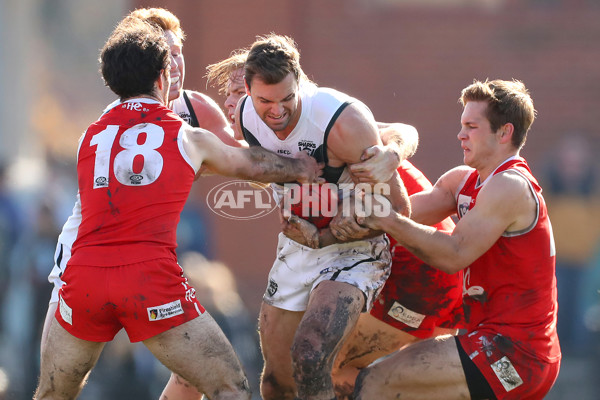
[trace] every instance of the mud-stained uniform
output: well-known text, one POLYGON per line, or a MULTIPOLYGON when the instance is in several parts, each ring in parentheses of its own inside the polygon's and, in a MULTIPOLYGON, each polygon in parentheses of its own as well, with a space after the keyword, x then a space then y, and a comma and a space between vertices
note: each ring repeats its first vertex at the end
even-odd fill
MULTIPOLYGON (((435 327, 456 328, 461 327, 462 319, 462 271, 454 274, 449 274, 431 267, 415 256, 389 236, 391 245, 392 261, 391 273, 382 291, 376 300, 370 313, 378 319, 396 328, 422 339, 430 337, 435 327)), ((406 160, 401 163, 398 171, 409 195, 429 189, 433 186, 422 172, 406 160)), ((454 222, 448 218, 433 226, 446 233, 451 233, 454 228, 454 222)))
MULTIPOLYGON (((54 285, 49 303, 58 303, 58 291, 64 282, 61 279, 71 255, 71 248, 76 237, 78 228, 81 221, 81 206, 79 192, 72 213, 64 224, 58 239, 54 257, 54 265, 48 277, 48 281, 54 285)), ((194 127, 199 127, 199 123, 189 97, 187 90, 183 90, 180 96, 171 103, 171 110, 186 122, 194 127)), ((120 104, 121 100, 115 100, 104 109, 103 114, 120 104)))
MULTIPOLYGON (((380 291, 390 272, 391 259, 388 240, 384 234, 371 239, 328 246, 320 249, 313 249, 302 245, 280 233, 278 239, 276 259, 269 274, 268 285, 263 299, 267 304, 290 311, 302 311, 306 310, 310 293, 321 281, 329 280, 351 284, 361 290, 365 296, 365 310, 369 310, 374 299, 380 291)), ((338 185, 351 183, 350 175, 346 167, 332 167, 328 165, 327 140, 330 131, 339 116, 346 106, 359 101, 333 89, 319 88, 312 84, 304 83, 300 86, 301 114, 296 126, 284 140, 279 139, 275 134, 258 116, 249 97, 243 99, 240 106, 240 123, 244 137, 250 146, 261 146, 283 156, 294 157, 299 151, 306 151, 318 161, 326 164, 322 174, 327 182, 338 185)), ((285 189, 280 185, 273 185, 274 194, 281 200, 285 189)))
POLYGON ((498 399, 542 399, 552 386, 558 374, 561 356, 556 327, 557 297, 555 271, 555 249, 552 231, 541 189, 528 167, 525 160, 519 157, 511 157, 496 169, 482 184, 476 171, 471 172, 457 195, 457 210, 459 219, 475 206, 478 193, 492 176, 502 173, 517 174, 527 181, 537 204, 536 220, 527 228, 518 232, 505 232, 491 248, 464 270, 463 300, 468 334, 457 337, 462 347, 484 376, 498 399))
POLYGON ((71 334, 81 339, 93 341, 110 341, 121 328, 125 328, 132 342, 147 339, 199 316, 204 310, 195 297, 195 290, 187 282, 176 256, 176 230, 180 215, 189 194, 196 172, 183 148, 182 138, 184 122, 169 109, 153 99, 136 98, 117 105, 101 116, 99 120, 90 126, 80 141, 77 165, 81 218, 66 269, 61 278, 64 283, 59 291, 59 306, 55 315, 59 323, 71 334))

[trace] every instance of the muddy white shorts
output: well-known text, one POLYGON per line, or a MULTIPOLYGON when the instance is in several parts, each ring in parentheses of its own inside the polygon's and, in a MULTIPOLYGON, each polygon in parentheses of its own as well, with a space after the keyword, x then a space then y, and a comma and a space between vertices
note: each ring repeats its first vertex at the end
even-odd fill
POLYGON ((272 306, 291 311, 306 311, 310 293, 321 281, 328 280, 347 283, 360 289, 365 295, 365 307, 363 311, 369 311, 390 273, 391 263, 391 257, 389 249, 389 240, 383 235, 366 240, 333 245, 320 249, 313 249, 302 245, 288 238, 280 232, 278 240, 277 257, 269 274, 269 279, 267 288, 263 298, 264 302, 272 306))

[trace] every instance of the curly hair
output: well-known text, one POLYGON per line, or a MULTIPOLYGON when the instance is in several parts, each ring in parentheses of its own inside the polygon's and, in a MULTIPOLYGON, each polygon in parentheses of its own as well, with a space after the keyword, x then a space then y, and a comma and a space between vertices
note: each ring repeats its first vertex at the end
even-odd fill
POLYGON ((167 69, 170 64, 170 50, 162 29, 155 25, 136 18, 126 17, 116 27, 103 47, 100 54, 100 70, 105 83, 110 89, 122 99, 143 95, 152 94, 154 90, 154 83, 159 77, 163 69, 167 69))

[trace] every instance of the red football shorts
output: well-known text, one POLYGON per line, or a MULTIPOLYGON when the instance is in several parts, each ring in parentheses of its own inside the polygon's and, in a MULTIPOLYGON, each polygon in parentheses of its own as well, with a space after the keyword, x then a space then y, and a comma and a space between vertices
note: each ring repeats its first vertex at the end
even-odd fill
POLYGON ((55 315, 61 326, 74 336, 84 340, 99 342, 111 341, 121 328, 125 328, 131 342, 136 342, 145 340, 195 318, 202 314, 205 310, 195 297, 195 289, 189 285, 181 267, 174 261, 167 258, 115 267, 105 267, 70 265, 61 278, 65 283, 59 291, 59 304, 55 315))
POLYGON ((498 399, 503 400, 543 399, 550 390, 557 378, 560 367, 560 360, 553 362, 542 361, 523 351, 506 336, 487 330, 482 329, 466 335, 462 335, 458 337, 463 348, 484 376, 498 399))
POLYGON ((385 284, 370 313, 376 318, 396 328, 422 339, 431 337, 436 326, 453 329, 460 328, 463 320, 462 303, 462 271, 455 274, 448 274, 431 267, 397 244, 392 250, 392 265, 391 274, 385 284))

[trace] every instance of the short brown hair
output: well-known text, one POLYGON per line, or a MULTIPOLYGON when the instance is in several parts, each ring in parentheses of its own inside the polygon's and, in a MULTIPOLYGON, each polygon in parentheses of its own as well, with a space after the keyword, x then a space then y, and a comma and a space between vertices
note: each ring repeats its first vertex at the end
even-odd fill
POLYGON ((267 84, 275 84, 281 82, 289 73, 293 73, 298 82, 304 75, 299 62, 300 55, 295 43, 292 38, 272 33, 266 36, 259 36, 250 49, 248 55, 245 66, 245 80, 249 87, 256 75, 262 81, 267 84))
POLYGON ((492 131, 496 132, 499 128, 507 123, 511 123, 514 127, 511 143, 519 150, 525 143, 528 131, 535 118, 536 112, 528 90, 522 82, 518 80, 507 81, 505 80, 487 80, 483 82, 475 80, 472 84, 462 90, 459 101, 464 107, 468 101, 480 101, 487 102, 486 118, 489 120, 492 131))

